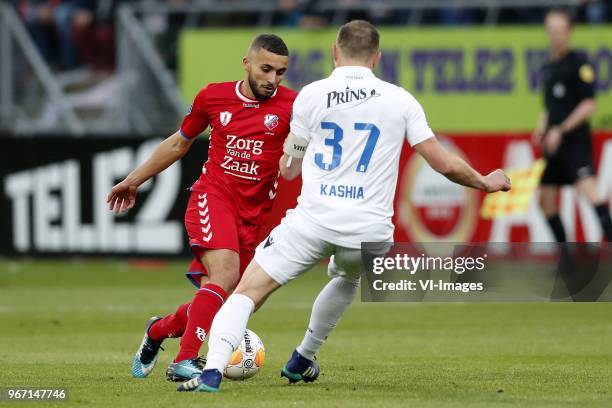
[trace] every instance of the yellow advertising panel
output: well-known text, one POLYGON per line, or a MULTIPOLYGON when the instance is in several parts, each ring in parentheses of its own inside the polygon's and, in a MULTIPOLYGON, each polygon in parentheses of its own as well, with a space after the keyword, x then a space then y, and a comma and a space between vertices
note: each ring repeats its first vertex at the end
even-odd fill
MULTIPOLYGON (((414 94, 424 107, 432 128, 442 132, 488 132, 525 131, 533 128, 543 104, 540 89, 542 82, 541 67, 547 56, 547 41, 543 30, 538 26, 504 28, 437 28, 419 29, 385 28, 380 30, 383 55, 377 74, 384 79, 402 86, 414 94)), ((241 61, 250 42, 257 33, 255 30, 205 30, 184 31, 180 43, 180 81, 185 101, 189 103, 198 90, 207 83, 240 79, 244 76, 241 61)), ((335 36, 335 30, 304 31, 300 30, 275 30, 285 41, 290 49, 290 66, 284 83, 295 89, 328 75, 332 68, 330 48, 335 36)), ((576 27, 574 34, 574 47, 585 53, 593 64, 600 108, 593 121, 593 127, 612 130, 612 28, 576 27)))

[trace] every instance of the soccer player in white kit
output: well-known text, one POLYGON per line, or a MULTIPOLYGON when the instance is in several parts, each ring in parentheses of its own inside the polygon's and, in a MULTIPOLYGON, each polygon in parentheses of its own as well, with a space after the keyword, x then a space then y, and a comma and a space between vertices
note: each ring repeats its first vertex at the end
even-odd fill
POLYGON ((331 256, 328 271, 331 279, 315 300, 308 329, 303 340, 283 369, 282 374, 291 382, 316 380, 320 372, 314 357, 356 294, 361 270, 361 242, 392 242, 394 228, 391 221, 401 148, 405 137, 413 148, 436 170, 455 183, 489 192, 510 190, 510 181, 501 169, 496 170, 484 177, 459 157, 447 151, 440 145, 428 125, 422 108, 413 96, 402 88, 378 79, 371 70, 380 62, 379 34, 369 22, 355 20, 342 26, 333 47, 334 70, 330 77, 305 86, 294 101, 290 135, 284 145, 284 154, 280 161, 281 172, 285 178, 297 177, 301 171, 303 184, 297 207, 289 211, 282 221, 258 247, 238 286, 217 314, 211 328, 206 366, 201 376, 182 384, 178 391, 218 392, 224 369, 232 353, 240 344, 250 316, 276 289, 305 272, 324 258, 331 256))

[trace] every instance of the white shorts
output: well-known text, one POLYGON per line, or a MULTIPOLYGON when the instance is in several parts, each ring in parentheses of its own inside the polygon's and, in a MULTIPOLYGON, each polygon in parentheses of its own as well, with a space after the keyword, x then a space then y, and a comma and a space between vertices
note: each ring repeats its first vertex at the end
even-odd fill
POLYGON ((328 275, 333 278, 340 276, 353 280, 359 278, 362 268, 362 258, 360 249, 342 247, 324 240, 317 236, 309 221, 289 211, 282 221, 256 249, 254 259, 273 280, 282 285, 299 276, 310 269, 316 264, 327 257, 331 257, 328 266, 328 275))

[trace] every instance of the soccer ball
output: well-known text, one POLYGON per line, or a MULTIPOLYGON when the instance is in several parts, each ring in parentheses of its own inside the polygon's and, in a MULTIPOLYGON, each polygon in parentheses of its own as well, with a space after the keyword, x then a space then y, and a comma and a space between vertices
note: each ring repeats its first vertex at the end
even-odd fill
POLYGON ((264 365, 265 357, 265 348, 260 338, 252 331, 247 329, 240 345, 233 353, 227 366, 224 371, 224 376, 229 379, 234 380, 244 380, 255 376, 264 365))

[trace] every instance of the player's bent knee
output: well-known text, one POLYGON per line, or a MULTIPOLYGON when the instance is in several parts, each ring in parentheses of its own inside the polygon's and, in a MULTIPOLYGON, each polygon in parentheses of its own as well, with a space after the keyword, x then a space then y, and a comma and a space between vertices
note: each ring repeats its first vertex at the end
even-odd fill
POLYGON ((240 260, 238 255, 234 250, 220 249, 216 249, 212 250, 206 250, 202 256, 202 262, 207 271, 210 278, 210 283, 218 285, 228 292, 233 290, 236 286, 240 278, 240 260))
POLYGON ((588 199, 592 204, 598 204, 602 201, 598 191, 597 184, 595 177, 590 176, 575 182, 574 186, 577 191, 588 199))
POLYGON ((251 298, 256 305, 261 305, 270 294, 277 289, 280 285, 270 277, 256 261, 252 260, 247 268, 234 293, 242 294, 251 298))
POLYGON ((220 286, 228 292, 234 290, 238 283, 240 278, 239 270, 226 268, 227 269, 218 269, 210 273, 210 278, 209 282, 220 286))

